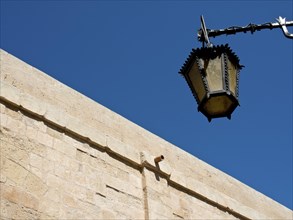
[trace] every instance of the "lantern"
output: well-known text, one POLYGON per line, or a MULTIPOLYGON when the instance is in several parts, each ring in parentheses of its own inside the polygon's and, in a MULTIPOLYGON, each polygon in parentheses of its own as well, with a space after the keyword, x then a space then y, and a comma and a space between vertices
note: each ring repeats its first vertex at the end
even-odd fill
POLYGON ((214 118, 224 117, 231 118, 231 114, 239 104, 238 97, 239 72, 242 67, 239 63, 239 59, 232 51, 227 44, 218 46, 205 47, 194 49, 192 51, 179 72, 185 79, 190 88, 192 93, 198 104, 198 111, 202 112, 207 117, 209 121, 214 118))

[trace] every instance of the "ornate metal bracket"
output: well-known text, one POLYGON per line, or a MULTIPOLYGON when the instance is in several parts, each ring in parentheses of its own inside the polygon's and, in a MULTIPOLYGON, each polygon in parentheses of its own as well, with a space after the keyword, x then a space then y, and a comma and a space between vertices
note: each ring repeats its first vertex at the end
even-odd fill
POLYGON ((281 26, 282 29, 284 34, 286 37, 291 39, 293 38, 293 34, 290 34, 287 28, 287 26, 293 26, 293 21, 286 22, 286 18, 282 18, 280 15, 278 19, 276 19, 281 26), (292 23, 291 24, 291 25, 288 24, 292 23))
POLYGON ((287 27, 289 26, 293 26, 293 21, 288 21, 287 22, 285 18, 280 17, 277 19, 275 19, 279 22, 271 23, 267 23, 256 25, 258 24, 251 24, 251 23, 246 26, 242 27, 238 26, 234 26, 224 29, 220 29, 216 30, 206 29, 206 27, 204 21, 203 16, 201 16, 201 28, 198 32, 197 36, 199 41, 207 43, 208 46, 211 45, 210 40, 209 42, 209 37, 214 37, 219 36, 224 34, 229 35, 235 34, 240 32, 244 32, 245 33, 249 31, 253 34, 255 31, 259 31, 265 29, 267 29, 282 28, 284 35, 288 38, 293 39, 293 34, 288 31, 287 27))

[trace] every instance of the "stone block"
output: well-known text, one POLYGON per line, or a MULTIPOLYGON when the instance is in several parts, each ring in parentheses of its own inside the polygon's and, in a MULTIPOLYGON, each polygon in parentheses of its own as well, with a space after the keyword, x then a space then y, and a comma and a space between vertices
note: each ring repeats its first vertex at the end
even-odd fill
MULTIPOLYGON (((21 70, 22 75, 26 72, 30 72, 32 68, 32 66, 31 66, 19 59, 13 56, 5 51, 1 49, 0 48, 1 63, 2 73, 12 74, 14 74, 14 71, 6 71, 7 69, 5 68, 9 67, 13 67, 14 69, 21 70)), ((3 78, 1 77, 1 79, 5 79, 3 76, 3 78)), ((0 75, 2 76, 3 74, 0 75)))
POLYGON ((60 165, 56 166, 55 165, 54 174, 57 176, 63 179, 67 180, 71 180, 73 179, 72 175, 73 177, 73 174, 67 167, 60 165))
POLYGON ((85 173, 80 172, 76 172, 74 173, 73 174, 73 179, 74 183, 80 186, 84 186, 83 187, 87 186, 87 179, 85 175, 83 174, 85 173))
POLYGON ((170 176, 173 170, 168 163, 168 161, 166 160, 162 161, 158 164, 157 168, 158 166, 160 170, 160 171, 164 173, 168 176, 170 176))
POLYGON ((44 158, 45 157, 47 156, 47 151, 48 147, 44 145, 40 144, 39 143, 38 141, 34 140, 30 140, 26 142, 21 146, 25 146, 23 147, 29 152, 35 153, 35 154, 39 155, 44 158))
POLYGON ((42 200, 40 202, 39 211, 43 213, 47 214, 51 216, 55 219, 57 219, 59 218, 60 210, 60 203, 57 203, 47 198, 42 198, 42 200))
POLYGON ((115 213, 111 210, 105 208, 100 212, 100 216, 97 217, 100 219, 116 219, 116 217, 115 213))
POLYGON ((46 112, 46 105, 42 100, 35 98, 35 97, 28 94, 22 93, 20 97, 19 105, 26 109, 30 112, 39 116, 44 116, 46 112))
POLYGON ((60 153, 62 159, 59 164, 63 166, 68 170, 71 170, 69 169, 72 159, 73 158, 69 158, 66 154, 60 153))
POLYGON ((42 179, 31 173, 27 173, 29 174, 26 176, 23 186, 24 184, 24 189, 28 192, 35 196, 40 198, 41 197, 44 195, 48 188, 46 184, 42 181, 42 179))
POLYGON ((1 129, 2 131, 3 127, 7 128, 7 120, 8 116, 6 114, 0 113, 0 131, 1 129))
POLYGON ((25 115, 22 115, 22 121, 27 127, 31 127, 31 128, 36 130, 35 132, 36 134, 38 130, 39 131, 46 133, 47 129, 47 127, 44 123, 44 121, 40 121, 39 119, 32 117, 32 118, 25 115))
POLYGON ((53 202, 58 203, 59 203, 61 198, 61 194, 60 190, 52 187, 51 189, 50 186, 44 196, 46 198, 53 201, 53 202))
POLYGON ((184 173, 179 172, 175 170, 172 170, 171 177, 170 175, 170 180, 186 188, 187 186, 186 174, 185 176, 184 173))
POLYGON ((30 168, 29 167, 29 156, 28 152, 24 150, 17 147, 15 143, 11 143, 3 140, 1 140, 1 149, 0 147, 1 156, 5 156, 7 158, 12 160, 13 161, 17 161, 17 163, 26 169, 30 168))
MULTIPOLYGON (((112 177, 107 175, 107 180, 106 185, 107 187, 112 189, 118 192, 122 193, 126 195, 131 195, 136 198, 140 200, 142 199, 142 192, 141 188, 140 188, 133 186, 127 182, 125 182, 117 178, 112 177)), ((108 196, 108 192, 107 190, 107 194, 108 196)))
MULTIPOLYGON (((85 181, 85 186, 86 184, 87 188, 96 193, 102 196, 106 197, 106 187, 102 173, 98 173, 98 172, 94 175, 89 176, 87 175, 83 177, 85 181)), ((82 173, 81 174, 82 176, 82 173)))
MULTIPOLYGON (((6 109, 5 105, 1 103, 0 104, 0 113, 3 113, 4 114, 6 109)), ((0 85, 1 87, 1 83, 0 81, 0 85)))
POLYGON ((68 167, 71 172, 76 172, 80 171, 82 165, 77 161, 73 160, 70 160, 69 162, 69 166, 68 167))
POLYGON ((62 204, 66 204, 65 205, 70 207, 71 208, 78 208, 78 203, 74 197, 74 196, 71 195, 66 193, 63 193, 62 196, 62 204))
POLYGON ((21 93, 17 88, 1 80, 0 85, 0 96, 1 98, 9 101, 19 106, 20 105, 20 101, 21 93))
MULTIPOLYGON (((81 140, 77 140, 73 138, 74 137, 68 135, 64 135, 63 138, 63 140, 66 145, 67 147, 67 145, 72 147, 73 148, 77 149, 78 148, 82 148, 80 147, 84 144, 79 141, 81 140)), ((79 137, 78 135, 77 137, 79 137)))
POLYGON ((65 115, 67 121, 66 124, 66 129, 70 130, 71 131, 80 136, 84 137, 83 134, 85 132, 79 133, 82 131, 83 123, 83 122, 76 118, 72 116, 67 114, 66 117, 65 115))
POLYGON ((24 191, 17 187, 9 186, 8 186, 1 184, 0 186, 1 190, 0 191, 1 199, 5 199, 13 203, 19 204, 31 209, 38 210, 39 204, 39 199, 38 199, 32 195, 24 191))
POLYGON ((145 165, 149 165, 155 167, 155 164, 153 160, 154 160, 152 156, 146 151, 142 151, 141 150, 140 155, 141 164, 145 165))
POLYGON ((26 137, 33 140, 37 140, 37 130, 36 129, 29 126, 27 126, 26 131, 26 137))
POLYGON ((136 187, 141 188, 142 191, 142 177, 140 173, 138 173, 132 172, 134 173, 129 173, 128 178, 129 179, 128 182, 132 185, 136 187))
POLYGON ((93 141, 95 143, 102 147, 106 145, 106 138, 103 131, 102 130, 98 130, 93 127, 86 125, 85 123, 74 117, 70 116, 67 115, 68 119, 66 126, 66 128, 72 131, 82 138, 86 138, 93 141))
POLYGON ((7 178, 4 174, 0 173, 0 183, 5 183, 7 180, 7 178))
POLYGON ((42 162, 43 158, 40 156, 36 154, 32 153, 31 152, 29 156, 30 164, 30 165, 41 170, 42 168, 43 163, 42 162))
POLYGON ((84 186, 79 185, 75 184, 72 184, 68 190, 66 190, 66 192, 72 195, 74 195, 75 198, 82 201, 85 201, 87 197, 87 188, 84 186))
POLYGON ((60 210, 60 214, 59 219, 82 219, 86 218, 83 216, 87 216, 87 219, 93 219, 95 218, 90 218, 89 214, 88 214, 83 211, 82 211, 80 207, 74 208, 64 205, 62 205, 60 210))
POLYGON ((17 185, 21 185, 23 184, 25 179, 28 174, 28 170, 27 170, 23 167, 15 162, 9 159, 3 158, 2 156, 1 160, 1 164, 2 163, 0 168, 1 172, 1 174, 5 175, 6 177, 12 181, 17 185))
POLYGON ((96 143, 99 147, 100 148, 104 149, 106 145, 106 136, 105 132, 101 129, 101 130, 96 129, 93 125, 92 127, 89 127, 85 130, 84 135, 89 138, 92 142, 96 143))
POLYGON ((46 174, 44 174, 41 170, 41 169, 35 167, 31 167, 30 170, 31 173, 39 178, 43 178, 46 174))
POLYGON ((94 197, 96 193, 94 191, 90 190, 87 189, 86 192, 84 202, 94 205, 94 197))
POLYGON ((13 132, 15 134, 13 135, 20 134, 25 134, 26 132, 26 127, 24 123, 23 123, 19 120, 15 119, 11 117, 7 117, 6 121, 6 125, 5 126, 8 130, 13 132))
POLYGON ((61 185, 62 187, 64 184, 64 182, 60 179, 62 178, 58 177, 55 175, 51 173, 49 173, 46 178, 46 185, 49 187, 56 188, 54 189, 59 189, 61 185))
MULTIPOLYGON (((15 213, 17 208, 18 208, 18 205, 14 203, 12 203, 1 197, 0 202, 0 218, 4 220, 12 219, 13 213, 15 213)), ((1 190, 0 192, 1 194, 1 190)))
POLYGON ((107 137, 107 148, 108 148, 113 152, 120 155, 126 159, 135 162, 136 164, 140 164, 140 153, 135 148, 124 143, 115 138, 108 136, 107 137))
MULTIPOLYGON (((69 144, 63 140, 57 139, 59 138, 54 138, 53 148, 59 152, 63 153, 65 155, 70 158, 75 158, 76 154, 76 150, 75 146, 73 146, 70 144, 69 144)), ((66 137, 66 135, 62 135, 62 137, 66 137)))
MULTIPOLYGON (((170 219, 172 216, 173 210, 169 207, 167 207, 164 203, 163 205, 160 201, 150 200, 152 199, 148 200, 149 210, 151 210, 151 215, 157 216, 163 217, 163 219, 170 219)), ((150 220, 151 218, 151 216, 150 215, 150 220)), ((155 219, 157 219, 156 217, 155 219)))
POLYGON ((60 164, 63 157, 63 154, 58 151, 57 151, 52 148, 46 147, 46 159, 57 163, 60 164))
POLYGON ((46 133, 51 136, 55 139, 62 140, 63 138, 64 133, 63 132, 61 129, 59 130, 54 129, 50 127, 47 127, 46 133))
POLYGON ((39 131, 37 133, 37 139, 39 142, 40 143, 44 145, 49 147, 53 147, 53 137, 52 137, 46 133, 39 131))
POLYGON ((46 110, 44 114, 44 117, 48 120, 61 127, 64 127, 64 129, 67 125, 68 120, 69 120, 65 111, 65 110, 62 109, 50 104, 47 104, 46 106, 46 110))
POLYGON ((86 152, 82 150, 78 149, 76 151, 76 155, 75 159, 80 162, 83 163, 89 163, 90 161, 90 157, 89 153, 86 152))

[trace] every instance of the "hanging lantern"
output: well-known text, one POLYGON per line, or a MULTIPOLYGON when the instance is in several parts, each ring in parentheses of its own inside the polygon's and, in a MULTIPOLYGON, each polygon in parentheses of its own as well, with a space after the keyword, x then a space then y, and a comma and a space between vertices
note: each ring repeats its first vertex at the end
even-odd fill
POLYGON ((198 111, 202 112, 207 117, 209 121, 214 118, 224 117, 231 118, 231 114, 239 104, 238 98, 239 78, 239 72, 242 67, 239 63, 239 59, 227 45, 205 47, 194 49, 192 51, 179 72, 186 80, 198 104, 198 111))

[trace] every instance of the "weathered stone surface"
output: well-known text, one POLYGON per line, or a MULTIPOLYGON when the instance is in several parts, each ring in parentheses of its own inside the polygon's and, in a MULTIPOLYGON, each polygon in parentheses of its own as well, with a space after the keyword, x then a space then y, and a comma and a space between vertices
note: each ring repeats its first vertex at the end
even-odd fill
POLYGON ((73 90, 0 49, 1 64, 0 109, 0 132, 1 144, 0 167, 0 207, 1 219, 85 219, 154 219, 240 219, 244 216, 249 219, 292 219, 292 211, 200 160, 86 97, 73 90), (164 160, 156 164, 153 158, 164 155, 164 160))
POLYGON ((60 215, 60 204, 55 202, 52 200, 48 198, 44 197, 40 202, 39 212, 44 213, 51 216, 55 219, 59 219, 58 218, 60 215))
POLYGON ((43 164, 42 162, 43 158, 40 156, 36 154, 32 153, 31 153, 29 158, 30 160, 30 165, 36 168, 42 169, 43 164))
POLYGON ((24 183, 25 179, 29 172, 28 171, 28 170, 23 167, 15 162, 9 159, 2 157, 2 154, 1 157, 1 168, 0 166, 1 175, 3 175, 7 177, 9 179, 16 185, 21 185, 24 183))
POLYGON ((23 134, 26 132, 26 127, 24 123, 23 123, 19 120, 12 117, 8 115, 9 116, 4 117, 5 123, 3 126, 6 130, 13 131, 15 135, 18 134, 18 135, 23 134))
POLYGON ((5 83, 1 79, 0 86, 0 97, 4 99, 8 100, 18 105, 20 105, 20 98, 21 94, 20 93, 16 88, 9 84, 5 83))
POLYGON ((48 188, 41 178, 29 172, 28 175, 27 175, 23 185, 24 185, 24 189, 29 192, 30 192, 37 197, 40 198, 44 195, 48 188))
POLYGON ((27 109, 31 112, 40 116, 43 116, 46 112, 47 107, 45 103, 43 103, 40 99, 36 99, 35 97, 28 94, 26 94, 22 93, 20 99, 19 97, 20 102, 19 103, 23 108, 27 109))
POLYGON ((20 204, 28 208, 35 209, 33 210, 38 210, 39 203, 39 199, 36 197, 30 194, 18 187, 6 186, 8 185, 0 184, 1 192, 0 190, 1 199, 5 199, 13 203, 20 204))
POLYGON ((52 147, 53 145, 53 138, 49 135, 46 133, 39 131, 37 133, 37 139, 39 142, 40 143, 48 147, 52 147))
POLYGON ((106 144, 109 149, 114 152, 119 154, 127 159, 135 162, 139 164, 140 162, 140 156, 139 151, 138 151, 133 147, 131 147, 124 143, 118 140, 113 137, 107 136, 107 140, 106 138, 107 143, 106 144))

